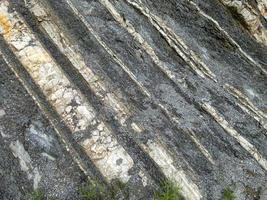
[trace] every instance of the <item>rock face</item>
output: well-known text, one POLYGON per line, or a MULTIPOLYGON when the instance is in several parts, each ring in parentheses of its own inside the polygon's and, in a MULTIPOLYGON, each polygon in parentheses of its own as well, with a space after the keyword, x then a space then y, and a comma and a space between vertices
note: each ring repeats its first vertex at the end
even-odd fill
POLYGON ((267 45, 267 39, 266 24, 265 26, 262 24, 267 22, 262 18, 263 16, 266 20, 266 10, 267 2, 265 1, 257 1, 257 7, 253 9, 253 6, 246 2, 237 0, 238 1, 232 0, 222 0, 221 2, 235 15, 238 17, 244 28, 246 28, 250 33, 250 34, 254 36, 256 40, 264 44, 265 45, 267 45))
POLYGON ((224 190, 231 189, 238 200, 266 199, 267 172, 267 62, 266 1, 258 0, 254 2, 231 0, 160 0, 41 0, 1 0, 0 5, 0 50, 1 54, 0 83, 0 199, 31 199, 33 191, 40 190, 48 197, 55 197, 61 199, 79 199, 78 192, 81 186, 89 182, 99 182, 108 191, 112 191, 117 182, 123 183, 124 187, 116 199, 153 199, 153 191, 159 189, 161 181, 169 180, 181 187, 181 195, 187 200, 214 199, 222 199, 224 190))

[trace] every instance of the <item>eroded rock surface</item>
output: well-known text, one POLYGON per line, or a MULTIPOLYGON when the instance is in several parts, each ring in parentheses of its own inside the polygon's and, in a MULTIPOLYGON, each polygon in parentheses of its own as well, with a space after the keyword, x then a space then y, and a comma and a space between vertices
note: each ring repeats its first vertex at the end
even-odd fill
POLYGON ((0 197, 6 199, 30 199, 33 191, 40 190, 48 197, 57 197, 61 199, 78 199, 78 189, 87 182, 99 182, 110 194, 118 182, 124 185, 114 199, 153 199, 153 191, 158 190, 162 181, 169 180, 181 187, 181 195, 187 200, 214 199, 221 199, 224 191, 230 188, 238 200, 266 199, 267 172, 267 67, 266 2, 262 0, 252 2, 244 0, 181 0, 155 1, 139 0, 26 0, 2 0, 0 4, 0 50, 1 54, 0 119, 1 143, 0 197))

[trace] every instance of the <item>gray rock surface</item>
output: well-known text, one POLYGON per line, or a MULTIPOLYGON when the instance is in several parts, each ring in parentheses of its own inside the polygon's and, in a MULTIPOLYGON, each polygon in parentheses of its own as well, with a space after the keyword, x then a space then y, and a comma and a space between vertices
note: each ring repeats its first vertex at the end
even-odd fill
POLYGON ((153 191, 159 190, 161 181, 170 180, 181 187, 181 195, 186 199, 222 199, 223 192, 228 189, 232 190, 236 199, 243 200, 266 199, 267 171, 267 47, 266 14, 264 10, 264 1, 184 0, 153 1, 141 0, 26 0, 0 1, 0 50, 1 54, 0 83, 0 199, 31 199, 34 191, 40 190, 48 197, 55 197, 61 199, 79 199, 78 190, 89 182, 99 182, 108 193, 116 192, 115 199, 153 199, 153 191), (117 193, 116 189, 118 183, 122 185, 117 193))
POLYGON ((73 161, 71 157, 61 143, 52 127, 29 95, 14 75, 1 58, 0 79, 0 95, 1 109, 5 114, 1 115, 0 122, 1 137, 0 154, 0 181, 0 199, 6 200, 17 199, 31 199, 35 190, 39 187, 41 192, 47 195, 47 197, 53 197, 63 199, 76 199, 78 188, 86 182, 86 177, 73 161))

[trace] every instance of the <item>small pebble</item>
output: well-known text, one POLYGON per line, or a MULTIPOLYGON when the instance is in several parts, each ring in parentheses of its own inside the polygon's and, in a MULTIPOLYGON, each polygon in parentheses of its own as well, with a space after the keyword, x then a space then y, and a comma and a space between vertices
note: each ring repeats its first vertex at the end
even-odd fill
POLYGON ((2 109, 0 109, 0 118, 4 116, 6 114, 4 110, 2 109))

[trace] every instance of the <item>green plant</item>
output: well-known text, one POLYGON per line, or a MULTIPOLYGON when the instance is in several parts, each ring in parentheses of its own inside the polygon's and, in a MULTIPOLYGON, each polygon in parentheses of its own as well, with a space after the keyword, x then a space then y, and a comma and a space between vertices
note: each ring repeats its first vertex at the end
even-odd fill
POLYGON ((106 188, 105 188, 98 183, 96 182, 89 183, 79 189, 79 200, 114 200, 118 199, 118 195, 123 195, 124 199, 127 200, 129 199, 129 195, 128 191, 126 187, 126 184, 118 180, 113 180, 111 188, 107 191, 106 188))
POLYGON ((178 186, 171 182, 169 181, 167 181, 161 184, 162 185, 161 192, 155 194, 155 199, 158 200, 179 200, 180 198, 180 188, 178 186))
POLYGON ((126 200, 130 199, 129 187, 128 189, 127 184, 124 183, 119 180, 114 180, 112 184, 112 191, 110 193, 110 200, 112 199, 116 200, 118 197, 118 195, 123 195, 123 198, 126 200))
POLYGON ((105 200, 107 196, 106 195, 104 188, 98 184, 94 183, 95 184, 89 184, 83 187, 79 190, 79 195, 81 199, 82 200, 105 200))
POLYGON ((223 200, 234 200, 234 194, 232 190, 228 188, 224 190, 223 195, 223 200))
POLYGON ((38 190, 34 192, 34 198, 32 199, 37 200, 43 200, 44 199, 43 195, 41 191, 38 190))

